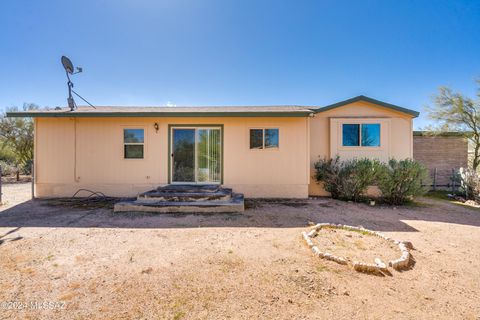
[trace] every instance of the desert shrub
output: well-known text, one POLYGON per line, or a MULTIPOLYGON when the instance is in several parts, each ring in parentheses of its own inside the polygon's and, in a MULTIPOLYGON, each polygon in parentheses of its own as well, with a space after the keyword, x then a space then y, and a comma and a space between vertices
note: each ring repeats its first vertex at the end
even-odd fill
POLYGON ((1 168, 2 176, 7 176, 12 175, 16 173, 18 169, 12 164, 7 162, 3 160, 0 160, 0 164, 1 168))
POLYGON ((342 165, 338 156, 336 158, 326 159, 321 159, 314 164, 315 172, 315 178, 317 182, 322 182, 325 190, 331 194, 332 198, 336 199, 339 198, 340 193, 341 185, 340 173, 342 169, 342 165))
POLYGON ((392 158, 389 162, 380 166, 377 176, 377 185, 381 192, 382 197, 385 202, 396 205, 404 204, 412 199, 412 197, 421 195, 427 192, 427 188, 421 185, 429 180, 427 169, 419 162, 409 159, 399 161, 392 158))
POLYGON ((377 160, 363 159, 348 160, 344 162, 343 173, 341 179, 342 183, 341 194, 342 199, 358 201, 365 197, 368 187, 374 184, 376 179, 380 164, 377 160))
POLYGON ((480 178, 477 172, 471 169, 467 168, 460 168, 456 176, 457 181, 459 182, 461 191, 465 196, 466 200, 476 200, 480 193, 480 178))
POLYGON ((363 159, 357 159, 342 161, 338 156, 332 159, 322 159, 315 163, 315 178, 318 182, 322 182, 326 191, 331 193, 332 198, 345 200, 360 201, 365 195, 368 187, 373 184, 376 179, 380 164, 377 160, 363 159))

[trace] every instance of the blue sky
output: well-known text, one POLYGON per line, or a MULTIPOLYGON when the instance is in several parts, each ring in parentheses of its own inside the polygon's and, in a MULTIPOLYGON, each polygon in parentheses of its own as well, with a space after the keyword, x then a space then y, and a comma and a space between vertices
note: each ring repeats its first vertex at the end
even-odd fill
MULTIPOLYGON (((474 79, 480 76, 480 1, 351 1, 185 0, 169 1, 137 0, 29 1, 2 1, 0 15, 0 107, 20 106, 25 102, 33 102, 43 106, 66 105, 65 75, 59 61, 62 54, 69 56, 75 64, 84 67, 84 73, 74 76, 75 89, 95 104, 100 105, 272 105, 280 104, 327 105, 361 94, 421 111, 442 84, 471 95, 475 93, 474 79)), ((415 121, 416 128, 426 125, 425 117, 415 121)))

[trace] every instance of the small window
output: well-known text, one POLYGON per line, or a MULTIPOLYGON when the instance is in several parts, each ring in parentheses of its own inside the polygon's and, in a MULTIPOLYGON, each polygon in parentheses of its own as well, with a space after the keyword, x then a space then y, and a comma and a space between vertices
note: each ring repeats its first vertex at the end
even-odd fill
POLYGON ((263 129, 250 129, 250 149, 263 149, 263 129))
POLYGON ((124 129, 124 159, 144 159, 144 129, 124 129))
POLYGON ((351 146, 374 147, 380 147, 380 124, 342 124, 342 146, 351 146))
POLYGON ((265 144, 264 142, 265 148, 278 148, 279 146, 279 130, 277 129, 265 129, 265 144))
POLYGON ((270 149, 279 147, 279 128, 269 128, 267 129, 250 129, 250 149, 270 149))

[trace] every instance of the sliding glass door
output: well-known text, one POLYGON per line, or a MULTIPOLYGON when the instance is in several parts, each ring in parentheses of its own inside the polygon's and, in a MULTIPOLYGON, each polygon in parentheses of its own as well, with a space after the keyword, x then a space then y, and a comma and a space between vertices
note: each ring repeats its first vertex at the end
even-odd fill
POLYGON ((221 179, 221 133, 219 129, 206 128, 208 129, 199 128, 197 131, 197 139, 196 143, 197 147, 196 157, 197 161, 196 176, 197 182, 206 182, 219 183, 221 179))
POLYGON ((171 171, 172 183, 200 183, 204 184, 215 183, 221 183, 222 167, 222 140, 221 128, 217 127, 171 127, 172 132, 171 147, 172 152, 171 171))
POLYGON ((174 128, 172 138, 172 181, 185 182, 195 182, 195 129, 174 128))

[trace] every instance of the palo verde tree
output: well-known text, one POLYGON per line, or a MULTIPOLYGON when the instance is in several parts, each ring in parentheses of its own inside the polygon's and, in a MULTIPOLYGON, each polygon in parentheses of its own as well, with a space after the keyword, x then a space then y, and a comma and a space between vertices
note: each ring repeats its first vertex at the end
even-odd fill
MULTIPOLYGON (((15 156, 15 165, 20 168, 22 168, 26 171, 30 171, 30 166, 33 160, 33 147, 34 141, 33 137, 34 131, 34 125, 31 118, 7 118, 4 114, 0 119, 0 143, 10 148, 13 152, 15 156)), ((34 104, 24 104, 22 109, 25 111, 38 109, 39 107, 34 104)), ((7 112, 20 110, 17 107, 7 108, 7 112)))
POLYGON ((474 149, 472 161, 472 170, 478 171, 480 164, 480 79, 476 81, 478 87, 475 100, 457 92, 453 92, 450 88, 445 87, 441 87, 438 94, 434 98, 435 106, 427 108, 428 116, 438 124, 432 128, 436 131, 448 131, 452 130, 465 132, 474 149))

